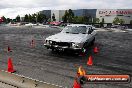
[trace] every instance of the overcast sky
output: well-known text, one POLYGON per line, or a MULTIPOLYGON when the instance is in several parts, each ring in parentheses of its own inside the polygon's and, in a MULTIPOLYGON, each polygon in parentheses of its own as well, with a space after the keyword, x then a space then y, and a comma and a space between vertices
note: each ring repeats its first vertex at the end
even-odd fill
POLYGON ((123 8, 128 9, 126 8, 132 9, 132 0, 0 0, 0 16, 3 16, 13 18, 17 16, 18 15, 22 16, 26 14, 30 14, 46 9, 61 9, 59 10, 64 9, 83 9, 81 8, 86 9, 112 9, 123 8))

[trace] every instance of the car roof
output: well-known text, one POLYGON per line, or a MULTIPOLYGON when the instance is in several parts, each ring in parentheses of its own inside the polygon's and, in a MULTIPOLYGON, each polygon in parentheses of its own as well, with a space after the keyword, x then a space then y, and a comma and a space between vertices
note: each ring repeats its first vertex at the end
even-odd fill
POLYGON ((66 26, 81 26, 92 27, 92 25, 88 25, 82 24, 71 24, 66 26))

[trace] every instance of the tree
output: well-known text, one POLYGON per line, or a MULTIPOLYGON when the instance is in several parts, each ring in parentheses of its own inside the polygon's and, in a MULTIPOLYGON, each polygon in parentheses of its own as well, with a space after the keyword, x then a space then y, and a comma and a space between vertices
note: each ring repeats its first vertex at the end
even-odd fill
POLYGON ((51 18, 50 18, 46 21, 51 22, 51 18))
POLYGON ((120 19, 117 17, 115 17, 113 21, 113 24, 119 24, 120 23, 120 19))
POLYGON ((27 14, 26 14, 24 18, 24 22, 29 22, 29 18, 27 14))
POLYGON ((55 14, 53 12, 52 19, 54 21, 56 21, 55 16, 55 14))
POLYGON ((93 18, 93 23, 96 23, 96 18, 93 18))
POLYGON ((29 14, 28 16, 29 22, 32 22, 32 16, 29 14))
POLYGON ((130 20, 130 24, 132 24, 132 20, 130 20))
POLYGON ((76 16, 73 18, 73 22, 76 23, 83 23, 84 21, 84 17, 82 16, 76 16))
POLYGON ((16 22, 20 22, 20 17, 19 14, 16 18, 16 22))
POLYGON ((100 19, 98 18, 96 18, 96 23, 99 23, 100 21, 100 19))
POLYGON ((37 14, 37 21, 40 23, 42 23, 46 21, 46 15, 39 13, 41 14, 37 14))
POLYGON ((120 24, 124 24, 126 22, 122 19, 120 19, 120 24))
POLYGON ((64 16, 62 18, 63 22, 67 23, 68 17, 68 13, 66 9, 64 16))
POLYGON ((119 17, 115 17, 114 21, 113 19, 113 24, 124 24, 126 22, 122 19, 117 18, 119 17))
POLYGON ((11 22, 11 20, 12 19, 8 18, 6 20, 7 23, 11 22))
POLYGON ((104 24, 105 22, 103 17, 101 23, 100 21, 100 26, 103 27, 104 27, 104 24))
POLYGON ((84 16, 74 16, 73 22, 76 23, 80 23, 85 24, 90 23, 89 18, 90 17, 84 16))
POLYGON ((88 16, 88 23, 92 23, 92 17, 90 16, 88 16))
POLYGON ((73 11, 70 9, 67 11, 66 9, 64 16, 62 18, 64 22, 69 22, 67 23, 71 22, 70 23, 74 21, 72 20, 75 20, 73 11))
POLYGON ((37 19, 37 14, 32 14, 32 21, 30 22, 36 23, 37 19))
POLYGON ((68 22, 71 22, 69 23, 73 22, 74 14, 72 10, 70 9, 69 8, 67 16, 68 20, 68 22))
POLYGON ((83 22, 81 23, 89 23, 89 17, 85 16, 84 15, 82 20, 83 22))
POLYGON ((100 23, 104 24, 105 22, 103 17, 102 20, 100 23))
POLYGON ((93 18, 93 23, 100 23, 100 19, 98 18, 93 18))

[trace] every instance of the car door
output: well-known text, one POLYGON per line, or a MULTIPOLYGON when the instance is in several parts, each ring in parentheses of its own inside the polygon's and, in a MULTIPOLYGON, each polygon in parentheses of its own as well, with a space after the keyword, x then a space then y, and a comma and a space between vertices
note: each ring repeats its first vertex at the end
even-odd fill
POLYGON ((88 27, 88 31, 87 38, 87 42, 90 43, 92 41, 94 33, 93 34, 93 30, 92 27, 88 27))

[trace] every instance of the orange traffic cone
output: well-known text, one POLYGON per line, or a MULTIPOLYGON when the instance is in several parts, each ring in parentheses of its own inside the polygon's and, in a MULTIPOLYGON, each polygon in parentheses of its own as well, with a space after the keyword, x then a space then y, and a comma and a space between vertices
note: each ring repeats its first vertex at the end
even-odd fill
POLYGON ((35 42, 32 38, 31 45, 32 48, 35 47, 35 42))
POLYGON ((92 66, 93 64, 93 60, 91 59, 93 59, 91 55, 88 59, 87 65, 92 66))
POLYGON ((94 47, 94 53, 98 53, 99 52, 98 47, 94 47))
POLYGON ((16 71, 14 70, 11 58, 9 58, 8 61, 8 70, 7 68, 8 72, 10 72, 12 73, 16 71))
POLYGON ((81 88, 81 84, 78 83, 76 79, 75 79, 73 84, 73 88, 81 88))

